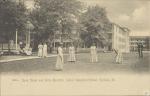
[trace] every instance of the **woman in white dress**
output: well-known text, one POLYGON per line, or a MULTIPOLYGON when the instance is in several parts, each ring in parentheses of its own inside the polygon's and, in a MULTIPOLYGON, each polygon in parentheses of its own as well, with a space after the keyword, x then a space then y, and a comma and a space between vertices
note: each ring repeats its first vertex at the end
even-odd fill
POLYGON ((123 60, 122 53, 122 51, 118 49, 116 51, 117 56, 116 57, 116 63, 121 64, 123 60))
POLYGON ((57 50, 57 56, 56 67, 56 71, 62 71, 63 70, 63 66, 64 62, 63 53, 62 44, 60 44, 57 50))
POLYGON ((71 62, 75 62, 76 60, 75 53, 75 49, 72 43, 71 46, 69 48, 69 61, 71 62))
POLYGON ((38 56, 41 57, 42 57, 43 53, 43 45, 40 43, 38 46, 38 56))
POLYGON ((43 48, 43 57, 47 57, 47 45, 48 44, 44 43, 43 48))
POLYGON ((23 49, 24 54, 28 56, 32 55, 32 48, 28 45, 24 48, 23 49))
POLYGON ((93 44, 90 49, 91 49, 91 60, 92 64, 93 62, 97 62, 98 60, 97 56, 97 52, 95 44, 93 44))

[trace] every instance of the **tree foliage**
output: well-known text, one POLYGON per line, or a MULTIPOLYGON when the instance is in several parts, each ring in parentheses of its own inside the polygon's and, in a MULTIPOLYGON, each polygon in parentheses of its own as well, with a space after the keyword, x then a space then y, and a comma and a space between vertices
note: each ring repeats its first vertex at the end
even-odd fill
POLYGON ((105 33, 111 30, 111 24, 107 16, 107 12, 106 12, 105 8, 104 8, 97 6, 91 6, 93 7, 88 7, 87 11, 83 13, 81 17, 80 16, 81 28, 81 38, 82 38, 88 47, 89 45, 90 47, 91 43, 101 42, 103 38, 104 39, 107 39, 107 34, 105 33))
POLYGON ((23 32, 25 29, 27 19, 26 16, 26 9, 25 5, 21 2, 19 2, 19 3, 12 0, 0 0, 0 26, 1 30, 0 31, 0 35, 8 41, 9 41, 11 38, 12 40, 15 35, 16 28, 19 32, 19 33, 23 32))
MULTIPOLYGON (((56 31, 63 32, 67 32, 67 33, 71 32, 71 27, 72 29, 75 24, 76 22, 75 23, 76 18, 79 14, 81 9, 81 3, 79 1, 73 0, 35 0, 35 8, 31 14, 31 18, 32 22, 35 27, 35 31, 37 32, 37 37, 40 39, 44 40, 51 39, 52 42, 54 35, 54 34, 56 31)), ((40 41, 39 39, 38 41, 40 41)))

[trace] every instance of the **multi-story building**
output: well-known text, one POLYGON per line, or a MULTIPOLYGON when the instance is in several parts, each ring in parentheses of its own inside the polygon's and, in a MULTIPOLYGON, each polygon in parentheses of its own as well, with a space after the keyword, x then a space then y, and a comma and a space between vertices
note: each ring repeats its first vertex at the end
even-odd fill
MULTIPOLYGON (((121 51, 126 53, 130 51, 129 40, 130 40, 129 37, 129 31, 130 33, 129 29, 122 27, 116 24, 112 24, 112 28, 111 32, 107 32, 108 35, 101 33, 100 36, 101 34, 100 40, 104 41, 109 42, 109 44, 105 46, 106 50, 118 49, 121 50, 121 51)), ((71 43, 74 41, 72 37, 78 37, 79 35, 76 29, 75 29, 71 31, 73 32, 72 33, 71 35, 73 36, 68 35, 70 34, 57 32, 56 31, 55 38, 53 41, 54 47, 57 47, 57 44, 61 42, 63 42, 63 45, 65 48, 69 46, 67 45, 71 43)))
POLYGON ((112 32, 110 32, 108 33, 111 41, 111 45, 110 45, 112 50, 113 49, 121 50, 121 51, 126 53, 130 51, 129 44, 129 39, 130 41, 129 36, 129 31, 130 33, 129 29, 128 29, 124 27, 122 27, 116 24, 112 24, 112 32))
POLYGON ((143 50, 146 51, 150 51, 150 36, 130 36, 130 50, 133 51, 137 51, 137 43, 139 43, 139 42, 143 44, 143 50))
POLYGON ((111 26, 111 30, 108 32, 100 32, 100 39, 103 43, 107 43, 103 45, 104 49, 105 50, 112 51, 113 49, 117 50, 121 50, 121 51, 126 53, 130 52, 129 41, 130 40, 129 37, 130 30, 128 28, 122 27, 121 26, 114 23, 112 23, 111 26))
POLYGON ((62 33, 57 31, 56 33, 55 31, 54 40, 53 41, 54 47, 57 47, 59 43, 61 43, 62 42, 64 47, 67 47, 69 43, 70 44, 72 42, 71 38, 70 38, 68 33, 62 33))
POLYGON ((57 47, 59 43, 63 43, 63 47, 66 48, 72 43, 76 40, 80 39, 79 38, 79 35, 76 28, 72 28, 72 31, 70 33, 66 32, 63 33, 59 31, 55 32, 53 42, 54 50, 56 46, 57 47))

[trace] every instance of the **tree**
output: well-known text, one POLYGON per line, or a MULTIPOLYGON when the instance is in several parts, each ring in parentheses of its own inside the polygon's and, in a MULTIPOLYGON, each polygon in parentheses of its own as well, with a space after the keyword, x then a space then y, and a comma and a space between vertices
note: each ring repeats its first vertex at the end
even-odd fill
POLYGON ((107 36, 106 32, 110 31, 111 29, 111 24, 107 16, 107 12, 106 12, 105 8, 103 8, 99 6, 95 5, 97 6, 88 7, 87 11, 83 13, 81 17, 80 16, 81 29, 80 27, 81 31, 81 37, 82 39, 88 47, 92 44, 90 43, 94 43, 98 42, 103 44, 102 45, 107 42, 104 41, 107 41, 107 36))
POLYGON ((14 39, 16 30, 17 29, 21 35, 25 30, 25 26, 27 18, 26 17, 26 8, 22 2, 17 2, 10 0, 0 0, 0 33, 1 37, 5 38, 8 44, 8 48, 10 52, 9 40, 14 39))
POLYGON ((33 31, 37 32, 36 39, 38 42, 43 41, 47 41, 47 39, 51 39, 48 41, 53 41, 55 32, 58 31, 62 33, 67 32, 69 34, 71 31, 73 27, 76 23, 76 19, 79 15, 80 11, 82 8, 81 3, 79 1, 75 0, 35 0, 35 9, 33 10, 31 14, 31 18, 32 22, 35 27, 35 30, 33 31))

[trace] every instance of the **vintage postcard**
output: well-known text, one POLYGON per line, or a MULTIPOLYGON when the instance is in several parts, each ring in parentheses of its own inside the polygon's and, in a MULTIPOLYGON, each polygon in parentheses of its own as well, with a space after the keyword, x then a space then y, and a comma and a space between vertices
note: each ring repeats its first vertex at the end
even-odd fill
POLYGON ((0 0, 0 96, 133 96, 150 96, 150 18, 150 0, 0 0))

